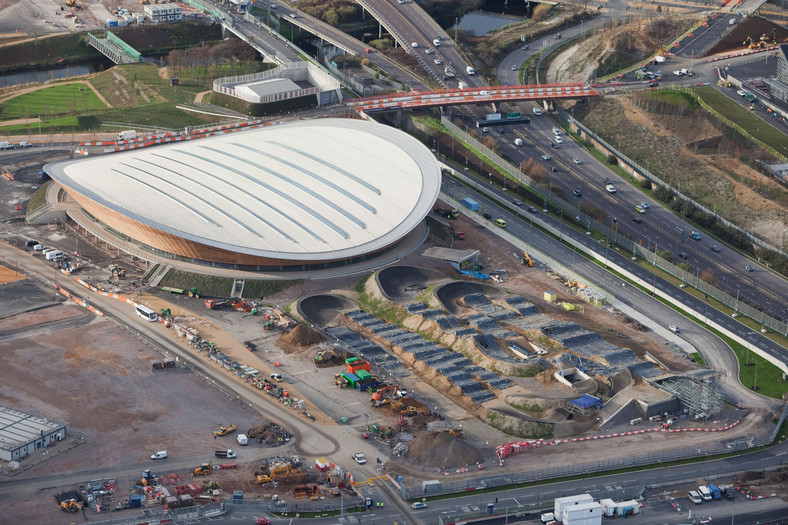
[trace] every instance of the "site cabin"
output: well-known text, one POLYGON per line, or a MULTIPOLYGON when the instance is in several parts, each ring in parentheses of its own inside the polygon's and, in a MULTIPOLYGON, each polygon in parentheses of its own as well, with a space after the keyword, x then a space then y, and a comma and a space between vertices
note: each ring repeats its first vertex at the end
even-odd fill
POLYGON ((156 312, 147 307, 143 305, 136 305, 135 309, 138 316, 149 321, 150 322, 154 322, 158 320, 158 316, 156 312))

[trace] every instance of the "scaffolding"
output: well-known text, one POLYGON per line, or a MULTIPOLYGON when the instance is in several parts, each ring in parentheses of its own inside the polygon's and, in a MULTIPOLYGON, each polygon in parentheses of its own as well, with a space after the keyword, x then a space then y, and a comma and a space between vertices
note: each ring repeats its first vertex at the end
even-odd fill
POLYGON ((665 378, 652 382, 653 385, 675 395, 683 407, 687 409, 697 417, 708 418, 714 416, 722 410, 722 397, 720 389, 721 375, 719 371, 703 369, 705 370, 697 370, 665 378))

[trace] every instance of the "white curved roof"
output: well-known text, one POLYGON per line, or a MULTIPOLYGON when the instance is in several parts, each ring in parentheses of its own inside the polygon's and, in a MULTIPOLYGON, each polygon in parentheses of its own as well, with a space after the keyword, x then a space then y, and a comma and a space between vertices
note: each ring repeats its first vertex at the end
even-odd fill
POLYGON ((302 260, 352 257, 385 247, 407 235, 430 211, 440 191, 440 167, 434 155, 419 141, 396 129, 367 121, 344 119, 321 119, 289 123, 172 144, 53 164, 44 168, 60 184, 98 203, 142 223, 183 238, 227 250, 263 257, 302 260))

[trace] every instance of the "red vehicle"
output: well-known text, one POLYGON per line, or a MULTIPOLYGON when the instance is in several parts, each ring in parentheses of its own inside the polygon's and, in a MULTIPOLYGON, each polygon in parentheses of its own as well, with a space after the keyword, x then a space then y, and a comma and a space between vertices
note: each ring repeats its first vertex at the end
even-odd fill
POLYGON ((256 525, 270 525, 271 521, 265 518, 260 518, 256 520, 256 525))

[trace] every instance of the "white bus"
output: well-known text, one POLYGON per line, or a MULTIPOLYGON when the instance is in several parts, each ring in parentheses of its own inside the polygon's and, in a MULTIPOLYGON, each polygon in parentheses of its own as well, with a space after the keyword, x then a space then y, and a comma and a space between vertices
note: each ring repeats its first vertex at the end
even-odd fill
POLYGON ((143 305, 136 305, 136 311, 137 315, 151 322, 158 321, 158 316, 156 312, 147 307, 143 305))

